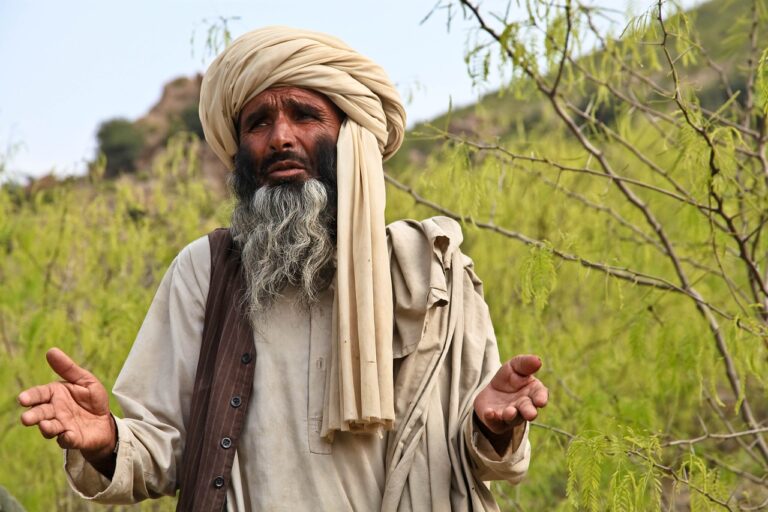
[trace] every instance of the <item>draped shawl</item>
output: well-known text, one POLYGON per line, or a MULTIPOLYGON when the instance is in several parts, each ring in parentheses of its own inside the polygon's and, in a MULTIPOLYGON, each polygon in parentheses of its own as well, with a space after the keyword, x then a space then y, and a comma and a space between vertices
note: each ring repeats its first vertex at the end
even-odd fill
POLYGON ((341 127, 337 144, 337 184, 338 188, 337 255, 331 361, 322 430, 324 436, 332 437, 335 430, 371 432, 392 429, 395 416, 393 399, 392 362, 392 290, 384 222, 385 192, 382 162, 398 149, 403 139, 405 114, 399 95, 381 67, 353 50, 336 38, 320 33, 283 27, 268 27, 247 33, 237 39, 212 62, 203 79, 199 112, 207 143, 230 170, 238 145, 236 126, 239 113, 247 102, 268 88, 294 86, 310 89, 325 95, 348 115, 341 127))

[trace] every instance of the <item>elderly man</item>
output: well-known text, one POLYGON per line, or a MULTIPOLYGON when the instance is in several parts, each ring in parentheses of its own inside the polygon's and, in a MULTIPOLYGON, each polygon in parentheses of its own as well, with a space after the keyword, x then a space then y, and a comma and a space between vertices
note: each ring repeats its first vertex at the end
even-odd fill
POLYGON ((518 356, 501 366, 490 320, 471 261, 459 251, 462 235, 456 222, 438 217, 421 222, 403 221, 384 227, 383 159, 395 153, 402 140, 405 114, 396 92, 381 68, 331 36, 275 26, 242 35, 212 63, 202 84, 200 114, 208 144, 233 171, 232 187, 237 199, 230 230, 218 230, 190 244, 177 256, 165 276, 113 390, 126 416, 118 419, 110 413, 107 392, 97 379, 55 348, 47 353, 48 363, 64 380, 21 392, 22 420, 66 448, 66 470, 70 483, 83 497, 106 503, 127 503, 179 492, 179 510, 492 510, 497 508, 484 481, 495 479, 517 482, 528 468, 527 424, 547 402, 547 390, 533 375, 542 364, 536 356, 518 356))

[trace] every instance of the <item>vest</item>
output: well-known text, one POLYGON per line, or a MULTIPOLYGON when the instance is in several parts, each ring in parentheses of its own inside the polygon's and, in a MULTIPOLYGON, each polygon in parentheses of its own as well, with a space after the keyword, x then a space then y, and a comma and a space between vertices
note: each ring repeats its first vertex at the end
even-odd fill
POLYGON ((206 305, 202 340, 179 478, 180 493, 177 506, 177 511, 222 511, 226 504, 226 492, 229 486, 234 456, 245 418, 253 383, 256 356, 252 329, 245 311, 245 282, 242 272, 239 249, 234 242, 228 229, 220 228, 208 234, 211 253, 210 285, 206 305))

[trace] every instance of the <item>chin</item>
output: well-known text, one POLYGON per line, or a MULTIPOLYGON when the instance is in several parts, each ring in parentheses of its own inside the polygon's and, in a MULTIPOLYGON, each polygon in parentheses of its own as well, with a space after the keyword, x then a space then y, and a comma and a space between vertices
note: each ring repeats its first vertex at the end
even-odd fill
POLYGON ((263 186, 270 187, 291 187, 300 188, 308 181, 312 179, 311 177, 307 176, 295 176, 291 177, 285 177, 274 179, 266 179, 263 186))

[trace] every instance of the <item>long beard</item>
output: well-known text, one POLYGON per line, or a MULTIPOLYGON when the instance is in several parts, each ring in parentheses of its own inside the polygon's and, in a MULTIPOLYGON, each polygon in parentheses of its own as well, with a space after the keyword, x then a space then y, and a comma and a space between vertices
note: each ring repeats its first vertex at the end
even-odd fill
POLYGON ((298 301, 306 306, 316 302, 321 291, 328 287, 333 277, 335 242, 334 238, 335 214, 335 204, 329 208, 329 195, 326 185, 313 179, 302 183, 283 184, 271 187, 266 186, 256 189, 250 200, 240 200, 235 207, 232 218, 232 235, 241 248, 241 258, 247 284, 248 309, 252 321, 271 307, 288 285, 298 289, 298 301))

